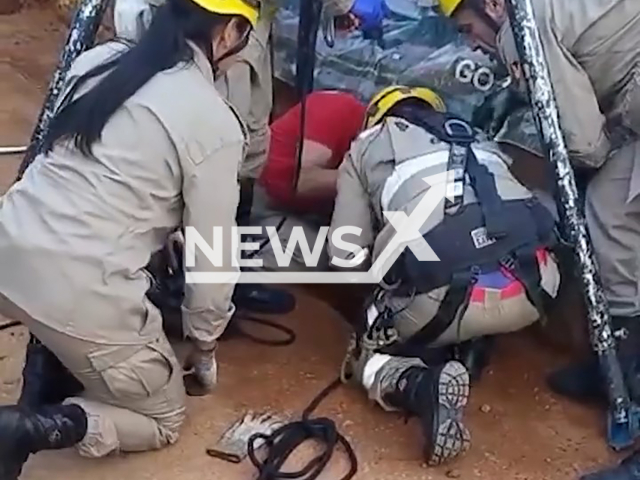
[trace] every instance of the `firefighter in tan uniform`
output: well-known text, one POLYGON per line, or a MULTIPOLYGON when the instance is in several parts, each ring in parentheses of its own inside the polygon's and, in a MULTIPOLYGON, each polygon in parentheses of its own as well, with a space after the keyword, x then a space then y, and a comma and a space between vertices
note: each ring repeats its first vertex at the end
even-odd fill
MULTIPOLYGON (((257 26, 251 34, 247 48, 228 61, 232 64, 226 66, 224 74, 217 78, 216 85, 225 98, 233 104, 249 128, 249 148, 241 169, 241 178, 248 180, 247 187, 251 188, 251 182, 259 177, 268 154, 269 138, 269 119, 273 103, 273 92, 270 44, 271 29, 278 5, 278 0, 268 0, 263 2, 257 26)), ((157 7, 166 0, 117 0, 114 11, 116 34, 135 41, 142 34, 157 7)), ((338 17, 347 15, 354 5, 354 0, 323 0, 325 8, 330 16, 338 17)))
MULTIPOLYGON (((640 193, 640 30, 640 2, 633 0, 598 0, 586 2, 569 2, 561 0, 532 0, 537 25, 548 65, 568 149, 576 170, 586 170, 591 177, 586 190, 585 214, 612 317, 613 327, 618 333, 618 353, 631 395, 640 400, 640 193)), ((519 86, 524 90, 524 81, 504 0, 439 0, 442 12, 456 21, 461 32, 466 33, 475 45, 497 54, 511 71, 519 86)), ((603 384, 595 357, 589 363, 575 366, 557 372, 551 383, 557 392, 582 400, 605 397, 603 384)), ((626 463, 617 471, 593 477, 600 479, 640 479, 640 457, 626 463)))
MULTIPOLYGON (((21 321, 85 387, 82 395, 59 404, 30 409, 14 406, 0 407, 0 479, 16 480, 30 453, 75 446, 82 455, 98 458, 117 451, 130 452, 158 449, 176 442, 185 416, 185 393, 181 368, 163 332, 160 312, 145 298, 151 282, 144 269, 153 253, 162 248, 171 232, 181 225, 192 226, 204 235, 215 227, 232 228, 238 202, 238 171, 246 146, 246 130, 240 119, 215 88, 213 74, 221 60, 240 49, 258 18, 258 6, 241 0, 170 0, 158 10, 146 34, 133 48, 119 42, 109 42, 84 53, 74 64, 42 154, 0 201, 0 312, 21 321)), ((216 378, 215 346, 235 309, 231 301, 236 274, 230 274, 228 284, 187 284, 183 309, 183 325, 196 375, 206 389, 214 386, 216 378)), ((236 272, 230 245, 225 247, 223 267, 214 267, 197 251, 194 270, 236 272)))
POLYGON ((559 284, 559 272, 549 247, 554 244, 554 222, 550 213, 508 172, 509 161, 493 143, 479 143, 466 123, 445 113, 443 101, 433 92, 425 88, 388 87, 373 98, 367 112, 364 132, 356 139, 339 172, 337 199, 331 225, 329 250, 334 266, 367 270, 372 265, 387 265, 379 271, 387 272, 356 331, 345 362, 344 379, 352 378, 366 389, 370 397, 387 410, 398 410, 421 417, 425 436, 424 458, 433 466, 456 457, 467 449, 471 437, 461 418, 469 393, 469 375, 463 364, 450 358, 427 366, 425 356, 432 347, 458 344, 477 337, 517 331, 539 320, 545 300, 556 296, 559 284), (414 221, 417 231, 401 232, 401 226, 425 210, 424 202, 433 200, 431 190, 441 193, 434 211, 414 221), (430 261, 425 256, 431 248, 440 261, 430 261))

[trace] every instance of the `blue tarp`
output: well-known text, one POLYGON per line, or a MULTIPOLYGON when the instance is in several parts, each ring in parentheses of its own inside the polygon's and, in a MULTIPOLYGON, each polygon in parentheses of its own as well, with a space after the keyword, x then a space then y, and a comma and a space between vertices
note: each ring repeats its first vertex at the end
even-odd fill
MULTIPOLYGON (((333 49, 327 46, 321 32, 318 37, 315 82, 315 89, 344 89, 352 92, 366 102, 380 89, 392 84, 415 85, 430 87, 442 95, 451 111, 471 121, 473 113, 483 103, 487 96, 499 90, 505 74, 500 72, 496 63, 480 52, 471 50, 447 19, 440 17, 432 5, 425 4, 425 0, 387 0, 392 15, 384 22, 384 45, 380 45, 374 40, 363 39, 361 32, 338 33, 333 49)), ((291 84, 295 83, 297 33, 299 0, 284 0, 277 15, 274 30, 274 73, 280 79, 291 84)))

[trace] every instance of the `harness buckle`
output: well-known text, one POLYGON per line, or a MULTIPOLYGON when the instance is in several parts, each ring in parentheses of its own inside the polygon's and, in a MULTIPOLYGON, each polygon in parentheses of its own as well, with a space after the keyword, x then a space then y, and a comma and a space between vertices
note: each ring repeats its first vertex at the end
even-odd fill
POLYGON ((390 320, 392 312, 386 305, 383 309, 379 310, 378 318, 374 321, 363 336, 363 348, 371 353, 391 345, 397 342, 400 336, 390 320))
POLYGON ((452 142, 456 144, 456 139, 465 143, 473 141, 474 135, 472 128, 465 122, 459 119, 453 119, 449 119, 445 121, 443 127, 446 134, 450 137, 452 142), (463 132, 459 132, 461 128, 463 132))
POLYGON ((346 353, 340 368, 340 376, 341 382, 346 384, 350 381, 354 374, 353 369, 353 363, 355 359, 355 353, 357 349, 358 345, 357 338, 355 333, 353 333, 350 338, 346 353))
POLYGON ((499 264, 501 265, 511 273, 512 271, 513 273, 516 268, 516 261, 513 255, 507 255, 499 260, 499 264))

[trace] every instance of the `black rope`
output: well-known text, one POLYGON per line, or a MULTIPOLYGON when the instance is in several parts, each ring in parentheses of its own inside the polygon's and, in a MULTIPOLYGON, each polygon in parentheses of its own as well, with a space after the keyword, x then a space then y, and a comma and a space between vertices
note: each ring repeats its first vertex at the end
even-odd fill
POLYGON ((241 313, 234 317, 233 321, 238 323, 234 323, 234 333, 246 338, 258 344, 273 346, 287 346, 293 344, 297 337, 294 330, 279 323, 271 320, 256 317, 242 313, 241 313), (243 329, 239 320, 256 323, 265 326, 283 333, 283 338, 279 339, 269 339, 257 336, 243 329))
POLYGON ((248 449, 248 457, 259 473, 257 480, 299 479, 304 480, 314 480, 323 472, 333 455, 335 447, 339 444, 343 446, 349 459, 350 465, 349 472, 339 480, 349 480, 354 477, 358 469, 357 457, 350 443, 343 435, 339 433, 334 421, 325 417, 310 419, 311 414, 330 393, 341 385, 339 377, 326 387, 317 395, 303 412, 301 420, 284 425, 269 435, 258 433, 249 438, 248 449), (325 450, 308 462, 306 466, 297 471, 283 472, 282 467, 294 451, 307 440, 314 440, 325 445, 325 450), (266 457, 262 460, 257 457, 255 443, 259 440, 263 440, 267 453, 266 457))
POLYGON ((1 331, 17 327, 21 325, 21 322, 17 321, 10 321, 0 325, 0 331, 1 331))

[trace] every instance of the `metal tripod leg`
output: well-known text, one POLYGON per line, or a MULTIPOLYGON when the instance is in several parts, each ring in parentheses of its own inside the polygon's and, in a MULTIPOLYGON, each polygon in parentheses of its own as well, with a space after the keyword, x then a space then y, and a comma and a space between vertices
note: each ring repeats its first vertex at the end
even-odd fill
POLYGON ((296 56, 296 84, 297 92, 300 96, 301 100, 313 90, 314 76, 316 53, 316 42, 321 20, 322 4, 321 0, 313 0, 300 3, 300 11, 298 31, 298 46, 296 56))
POLYGON ((617 356, 607 303, 600 281, 597 264, 592 249, 584 217, 580 209, 574 175, 570 162, 567 147, 559 124, 559 114, 548 67, 536 25, 531 0, 508 0, 507 5, 516 45, 526 78, 534 116, 544 149, 554 167, 557 184, 558 200, 563 228, 574 249, 587 308, 591 343, 599 358, 601 368, 607 383, 610 405, 608 423, 608 442, 613 449, 620 449, 631 446, 639 431, 640 409, 630 400, 617 356))
POLYGON ((44 104, 40 113, 26 153, 19 168, 17 181, 22 177, 26 169, 40 152, 44 138, 55 112, 69 69, 76 58, 88 48, 92 46, 106 8, 110 0, 82 0, 75 14, 70 27, 64 48, 50 84, 44 104))
MULTIPOLYGON (((316 59, 316 50, 318 31, 321 22, 322 6, 322 0, 305 0, 300 2, 300 12, 297 39, 298 43, 296 55, 296 89, 301 101, 300 132, 297 145, 296 166, 294 177, 294 191, 297 191, 302 163, 302 155, 306 117, 306 98, 313 90, 316 59)), ((278 232, 286 220, 285 216, 276 229, 278 232)))
MULTIPOLYGON (((28 167, 40 152, 44 138, 55 112, 55 108, 60 98, 68 72, 74 60, 89 47, 93 45, 96 35, 109 0, 83 0, 75 14, 57 67, 50 83, 49 88, 28 148, 20 165, 16 181, 20 180, 28 167)), ((69 378, 62 376, 64 380, 77 383, 72 385, 74 389, 80 387, 75 378, 69 374, 69 378)), ((37 339, 33 335, 29 343, 38 343, 37 339)), ((49 364, 41 368, 51 368, 51 359, 48 359, 49 364)), ((62 371, 67 370, 60 365, 62 371)), ((46 378, 38 380, 46 382, 46 378)), ((20 398, 23 400, 24 390, 20 398)))

